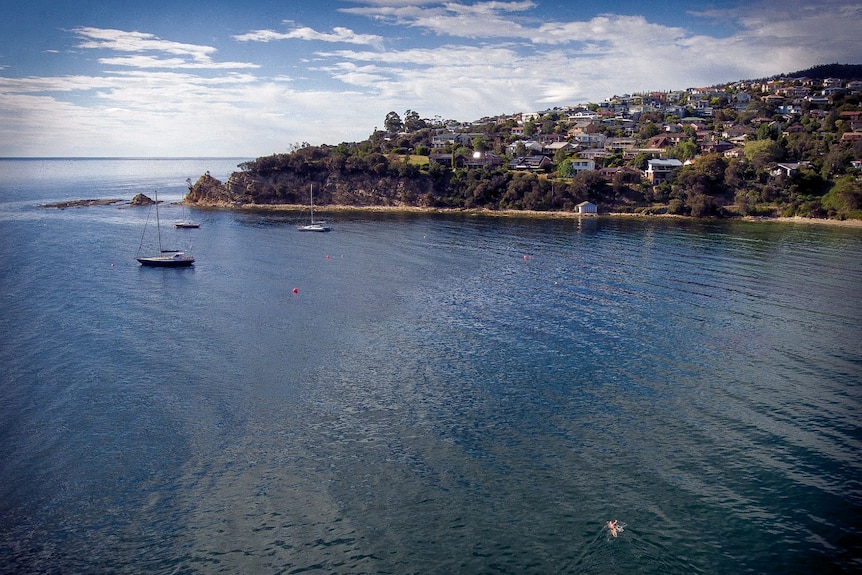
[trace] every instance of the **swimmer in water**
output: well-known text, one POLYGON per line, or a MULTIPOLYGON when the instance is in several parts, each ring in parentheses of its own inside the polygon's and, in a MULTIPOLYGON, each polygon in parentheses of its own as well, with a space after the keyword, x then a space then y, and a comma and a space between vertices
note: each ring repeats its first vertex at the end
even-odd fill
POLYGON ((611 520, 606 523, 608 529, 610 533, 613 537, 617 537, 619 532, 623 531, 623 527, 618 525, 618 520, 611 520))

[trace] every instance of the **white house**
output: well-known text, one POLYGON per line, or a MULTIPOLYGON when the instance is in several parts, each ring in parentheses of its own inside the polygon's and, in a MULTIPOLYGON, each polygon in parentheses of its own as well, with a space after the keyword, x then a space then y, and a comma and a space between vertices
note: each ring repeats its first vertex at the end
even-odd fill
POLYGON ((600 133, 582 133, 574 136, 574 138, 582 147, 602 147, 607 139, 607 135, 600 133))
POLYGON ((650 159, 648 162, 648 167, 645 172, 645 176, 652 185, 657 185, 669 179, 672 172, 677 169, 682 167, 682 162, 677 159, 650 159))
POLYGON ((595 170, 595 161, 592 159, 572 158, 571 161, 571 167, 572 175, 576 175, 582 171, 591 171, 595 170))

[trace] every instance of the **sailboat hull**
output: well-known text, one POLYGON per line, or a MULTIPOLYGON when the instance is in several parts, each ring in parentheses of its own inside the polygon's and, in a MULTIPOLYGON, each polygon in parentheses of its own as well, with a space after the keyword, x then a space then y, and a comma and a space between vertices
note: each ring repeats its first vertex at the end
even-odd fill
POLYGON ((299 226, 298 230, 301 231, 328 232, 332 229, 328 227, 320 224, 310 224, 306 225, 299 226))
POLYGON ((191 256, 179 253, 171 255, 166 255, 147 257, 142 257, 136 258, 142 266, 156 267, 185 267, 193 265, 195 259, 191 256))

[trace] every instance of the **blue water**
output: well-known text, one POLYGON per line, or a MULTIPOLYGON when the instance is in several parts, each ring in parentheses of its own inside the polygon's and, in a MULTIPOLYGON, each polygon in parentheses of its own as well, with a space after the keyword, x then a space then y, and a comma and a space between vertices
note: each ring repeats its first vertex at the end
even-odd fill
POLYGON ((862 371, 862 229, 796 224, 611 219, 551 220, 428 215, 340 214, 328 217, 333 233, 299 234, 298 215, 191 210, 200 230, 163 229, 163 241, 192 246, 197 263, 190 269, 144 269, 135 261, 149 209, 119 205, 58 210, 40 207, 47 202, 87 198, 121 198, 159 190, 162 222, 180 219, 185 180, 205 171, 223 180, 240 160, 0 160, 0 573, 852 573, 862 571, 862 427, 859 420, 862 371), (616 539, 603 526, 610 518, 626 526, 616 539))

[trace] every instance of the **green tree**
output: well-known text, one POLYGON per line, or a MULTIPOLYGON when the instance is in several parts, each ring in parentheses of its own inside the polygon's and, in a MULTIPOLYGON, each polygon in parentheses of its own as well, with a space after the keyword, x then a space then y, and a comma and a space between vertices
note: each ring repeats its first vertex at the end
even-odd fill
POLYGON ((518 157, 527 156, 527 150, 526 146, 523 141, 519 141, 515 144, 514 151, 514 156, 518 157))
POLYGON ((684 140, 674 146, 667 152, 670 157, 685 161, 694 158, 697 154, 698 149, 696 143, 691 140, 684 140))
POLYGON ((567 158, 557 163, 557 172, 559 176, 564 178, 573 176, 572 169, 572 160, 567 158))
POLYGON ((390 111, 386 116, 384 123, 387 132, 392 135, 396 134, 403 129, 403 124, 400 116, 394 111, 390 111))
POLYGON ((415 132, 427 127, 425 121, 421 119, 418 113, 408 109, 405 113, 403 121, 403 127, 408 132, 415 132))
POLYGON ((822 207, 831 215, 843 218, 847 218, 862 219, 862 183, 852 176, 848 175, 842 177, 837 180, 835 185, 822 199, 822 207))
POLYGON ((743 149, 743 153, 746 159, 758 170, 762 170, 769 164, 781 158, 783 152, 779 144, 771 139, 764 139, 746 142, 743 149))
POLYGON ((641 127, 638 133, 638 137, 642 139, 648 139, 661 133, 661 131, 655 123, 651 121, 649 121, 641 127))

